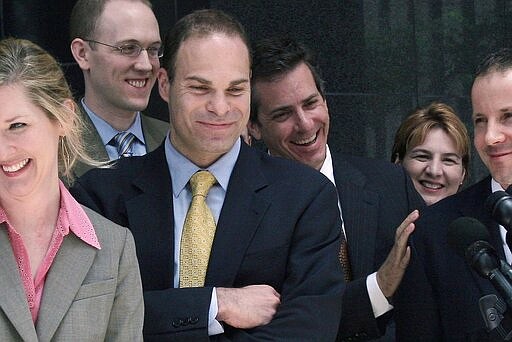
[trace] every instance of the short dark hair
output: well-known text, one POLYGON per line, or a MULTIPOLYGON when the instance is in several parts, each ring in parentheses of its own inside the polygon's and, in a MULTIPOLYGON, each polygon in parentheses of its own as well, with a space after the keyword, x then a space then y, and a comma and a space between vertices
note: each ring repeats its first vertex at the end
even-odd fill
MULTIPOLYGON (((106 4, 112 0, 79 0, 75 3, 70 16, 69 27, 70 41, 76 38, 89 39, 93 39, 96 32, 98 19, 102 14, 106 4)), ((145 4, 150 8, 152 8, 152 3, 148 0, 134 0, 145 4)))
POLYGON ((252 87, 251 96, 251 111, 250 120, 253 122, 258 122, 257 113, 258 115, 259 99, 255 87, 256 81, 272 82, 278 80, 285 74, 296 68, 299 64, 304 63, 310 70, 312 74, 317 88, 321 96, 325 99, 324 82, 321 77, 320 72, 313 55, 306 46, 288 36, 275 37, 263 39, 255 43, 253 47, 252 87))
POLYGON ((206 37, 215 33, 222 33, 229 36, 238 37, 245 43, 249 54, 249 59, 251 62, 251 54, 249 41, 246 32, 241 23, 231 16, 221 10, 211 9, 204 9, 195 11, 181 18, 167 33, 164 42, 164 54, 161 60, 161 66, 166 69, 168 76, 169 82, 172 82, 174 78, 177 53, 182 43, 190 37, 206 37))
POLYGON ((492 72, 502 72, 512 68, 512 48, 503 48, 499 50, 489 54, 479 63, 475 71, 474 79, 479 77, 484 76, 492 72))

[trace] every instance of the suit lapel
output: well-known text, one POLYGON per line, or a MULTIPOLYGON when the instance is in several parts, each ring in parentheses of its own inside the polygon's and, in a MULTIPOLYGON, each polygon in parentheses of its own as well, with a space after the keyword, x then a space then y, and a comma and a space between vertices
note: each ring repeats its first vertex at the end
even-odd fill
POLYGON ((242 144, 240 154, 231 176, 222 210, 219 219, 210 257, 205 283, 206 285, 229 286, 233 284, 242 260, 262 218, 270 203, 268 199, 258 194, 258 190, 267 185, 267 180, 261 172, 261 162, 256 153, 244 144, 242 144))
POLYGON ((164 138, 167 133, 168 127, 166 127, 164 122, 151 118, 146 115, 141 113, 141 124, 144 136, 146 147, 147 152, 153 151, 161 145, 164 138))
POLYGON ((171 180, 165 154, 164 143, 156 150, 146 155, 145 164, 140 175, 133 180, 133 185, 140 193, 126 201, 126 207, 128 218, 128 224, 137 243, 137 254, 140 261, 146 260, 152 261, 140 266, 143 279, 161 279, 166 278, 153 276, 162 272, 170 272, 171 276, 167 279, 165 284, 150 284, 146 282, 145 287, 172 287, 173 282, 172 275, 174 271, 174 228, 174 222, 171 180), (165 245, 165 248, 150 248, 156 243, 165 245))
MULTIPOLYGON (((505 260, 505 256, 502 244, 501 236, 499 230, 499 225, 492 218, 490 213, 485 208, 484 203, 491 193, 491 186, 490 182, 491 178, 487 177, 474 186, 471 191, 473 192, 468 198, 473 199, 464 202, 464 206, 460 210, 461 216, 466 216, 475 218, 481 222, 488 229, 490 236, 490 243, 497 251, 499 258, 505 260)), ((466 263, 466 267, 470 270, 473 278, 479 289, 482 296, 491 293, 496 292, 490 281, 480 276, 466 263)))
MULTIPOLYGON (((79 106, 80 114, 85 126, 83 135, 82 136, 84 145, 88 154, 93 158, 99 161, 108 161, 109 158, 102 141, 101 138, 94 125, 85 111, 81 104, 79 106)), ((92 167, 78 160, 74 168, 74 172, 77 177, 82 175, 92 167)))
POLYGON ((342 211, 345 231, 347 237, 349 256, 354 279, 365 275, 374 268, 375 246, 377 233, 378 197, 375 193, 365 188, 367 180, 364 175, 350 164, 341 159, 336 161, 333 155, 333 162, 334 174, 342 211))
POLYGON ((64 239, 55 259, 47 275, 37 323, 37 329, 40 340, 47 341, 51 340, 66 313, 72 304, 75 297, 92 265, 97 250, 78 239, 73 233, 69 233, 64 239))
POLYGON ((29 309, 27 300, 19 274, 18 270, 9 240, 5 225, 0 225, 0 287, 2 290, 0 293, 0 307, 17 331, 22 339, 26 341, 37 341, 36 332, 29 309))

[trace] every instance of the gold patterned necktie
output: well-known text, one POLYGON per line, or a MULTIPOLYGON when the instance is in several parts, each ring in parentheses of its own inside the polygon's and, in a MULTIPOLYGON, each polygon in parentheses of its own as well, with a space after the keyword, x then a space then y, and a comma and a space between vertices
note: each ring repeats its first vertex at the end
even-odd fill
POLYGON ((339 253, 339 259, 343 269, 344 275, 344 279, 347 283, 352 280, 351 268, 349 259, 348 246, 344 231, 342 229, 341 234, 341 243, 339 253))
POLYGON ((215 233, 216 226, 214 218, 211 211, 206 204, 206 198, 210 189, 216 182, 215 177, 208 171, 199 171, 194 174, 189 181, 192 193, 192 199, 185 220, 181 239, 180 256, 180 287, 200 287, 204 286, 205 277, 212 244, 215 233))

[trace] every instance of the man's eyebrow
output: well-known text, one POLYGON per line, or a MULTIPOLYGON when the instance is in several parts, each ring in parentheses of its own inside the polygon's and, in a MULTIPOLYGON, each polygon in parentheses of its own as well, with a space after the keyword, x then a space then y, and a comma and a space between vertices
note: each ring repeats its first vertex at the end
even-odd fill
POLYGON ((274 114, 278 112, 291 110, 292 106, 288 105, 285 105, 278 107, 272 110, 267 114, 271 115, 274 114))
POLYGON ((313 94, 312 94, 303 100, 302 103, 306 103, 318 97, 320 97, 320 94, 319 93, 315 93, 313 94))
POLYGON ((249 81, 249 79, 243 78, 241 79, 235 80, 231 82, 230 83, 231 86, 236 85, 238 85, 244 83, 248 83, 249 81))
MULTIPOLYGON (((129 44, 136 44, 141 46, 144 47, 144 45, 139 41, 135 39, 125 39, 127 40, 122 40, 116 43, 116 44, 120 45, 129 44)), ((162 44, 161 41, 156 41, 149 43, 148 47, 149 46, 160 45, 162 44)))
POLYGON ((203 84, 211 85, 212 83, 212 82, 208 80, 198 76, 188 76, 190 77, 186 77, 185 80, 194 81, 196 81, 203 84))

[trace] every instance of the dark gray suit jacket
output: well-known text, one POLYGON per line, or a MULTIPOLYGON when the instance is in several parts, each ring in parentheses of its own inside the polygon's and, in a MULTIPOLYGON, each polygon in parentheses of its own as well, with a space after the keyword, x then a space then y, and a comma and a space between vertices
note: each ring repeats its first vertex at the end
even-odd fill
MULTIPOLYGON (((425 204, 415 189, 410 179, 403 168, 389 162, 345 155, 332 155, 335 180, 339 196, 347 239, 352 273, 354 280, 348 283, 343 298, 343 306, 338 341, 345 341, 364 340, 381 336, 389 320, 389 314, 375 320, 366 286, 366 277, 377 270, 384 261, 393 245, 396 229, 409 213, 415 209, 423 208, 425 204)), ((388 341, 394 340, 394 329, 388 329, 386 336, 381 339, 388 341)))
MULTIPOLYGON (((91 120, 81 105, 79 105, 80 113, 86 127, 83 133, 82 138, 88 154, 96 160, 104 162, 109 160, 109 158, 100 136, 91 120)), ((153 118, 141 113, 141 124, 148 152, 152 151, 160 145, 168 132, 169 126, 167 122, 153 118)), ((75 164, 73 171, 76 178, 80 176, 93 167, 80 161, 75 164)))
POLYGON ((174 259, 174 223, 171 181, 163 146, 143 156, 120 159, 116 168, 92 170, 77 180, 71 191, 77 199, 115 221, 130 228, 135 238, 142 277, 146 312, 144 330, 145 341, 208 341, 207 326, 212 287, 241 287, 254 284, 269 284, 281 294, 281 303, 273 320, 267 325, 248 330, 236 329, 224 324, 225 333, 211 339, 225 341, 269 340, 286 341, 334 341, 341 316, 341 293, 344 288, 341 267, 337 258, 340 225, 335 188, 324 176, 310 168, 291 161, 269 156, 242 143, 241 150, 231 176, 214 239, 204 288, 173 289, 174 259))

